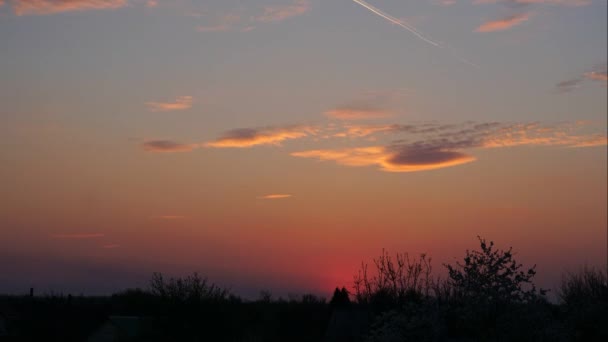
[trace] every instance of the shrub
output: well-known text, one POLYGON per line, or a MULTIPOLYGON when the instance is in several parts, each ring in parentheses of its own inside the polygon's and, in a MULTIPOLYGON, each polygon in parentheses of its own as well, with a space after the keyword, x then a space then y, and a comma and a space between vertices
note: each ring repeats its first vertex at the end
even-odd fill
MULTIPOLYGON (((449 273, 449 283, 460 297, 475 301, 482 300, 502 304, 529 302, 537 299, 538 294, 532 280, 536 273, 536 266, 522 271, 523 265, 514 260, 512 248, 506 251, 494 249, 494 245, 492 241, 488 244, 485 239, 478 237, 480 244, 481 251, 467 251, 463 264, 457 262, 456 266, 446 265, 449 273)), ((539 294, 544 295, 546 291, 541 289, 539 294)))
POLYGON ((524 270, 522 265, 514 260, 511 247, 506 251, 494 249, 494 242, 488 243, 479 236, 480 251, 467 251, 463 263, 456 263, 456 266, 446 265, 449 275, 447 283, 451 292, 447 314, 448 329, 451 335, 465 337, 472 337, 485 340, 512 335, 513 332, 518 332, 517 327, 522 322, 516 314, 521 308, 544 302, 545 291, 541 289, 539 295, 532 280, 536 273, 535 266, 524 270))
POLYGON ((152 294, 176 302, 217 301, 226 300, 230 294, 229 290, 220 287, 213 283, 209 283, 206 278, 202 278, 196 273, 190 276, 183 278, 171 278, 167 280, 159 273, 154 273, 150 283, 150 290, 152 294))
POLYGON ((421 254, 418 259, 411 259, 407 253, 401 254, 397 253, 394 259, 385 251, 383 250, 379 258, 373 260, 375 269, 370 275, 368 272, 368 268, 367 264, 362 263, 361 269, 355 277, 354 282, 355 297, 358 303, 363 304, 370 304, 384 310, 389 306, 395 305, 399 306, 410 300, 417 300, 428 296, 432 287, 431 270, 431 259, 424 254, 421 254))
POLYGON ((558 295, 562 303, 562 307, 564 311, 566 322, 572 333, 570 337, 573 340, 583 341, 608 340, 608 328, 605 323, 605 318, 608 317, 608 286, 606 273, 593 268, 586 267, 575 273, 568 273, 564 276, 558 295))

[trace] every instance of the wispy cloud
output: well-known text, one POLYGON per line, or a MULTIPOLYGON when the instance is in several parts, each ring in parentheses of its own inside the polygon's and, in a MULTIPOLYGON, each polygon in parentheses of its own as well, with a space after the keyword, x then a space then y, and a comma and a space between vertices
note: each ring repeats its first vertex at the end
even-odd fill
POLYGON ((416 141, 397 140, 390 144, 360 147, 356 148, 318 149, 291 153, 291 156, 317 159, 323 161, 333 161, 344 166, 378 166, 381 170, 389 172, 416 172, 444 168, 469 163, 477 159, 467 150, 501 148, 523 146, 556 146, 574 148, 605 146, 607 141, 605 132, 593 134, 576 132, 585 125, 576 124, 542 125, 538 123, 504 123, 490 122, 488 123, 468 123, 457 125, 433 124, 376 126, 384 129, 369 133, 384 132, 400 133, 405 132, 419 137, 416 141))
POLYGON ((11 0, 12 8, 16 15, 46 15, 67 12, 93 10, 116 9, 124 7, 128 5, 128 0, 11 0))
POLYGON ((202 15, 200 12, 189 12, 188 16, 193 16, 199 18, 205 17, 207 23, 196 27, 197 31, 202 32, 225 32, 229 31, 238 32, 249 32, 254 30, 258 24, 263 24, 283 21, 304 14, 310 10, 311 4, 309 0, 296 0, 289 4, 263 7, 261 11, 248 10, 242 7, 223 13, 202 15))
POLYGON ((56 239, 96 239, 105 237, 105 234, 101 233, 68 233, 64 234, 53 234, 50 236, 56 239))
POLYGON ((403 107, 402 99, 409 94, 409 90, 404 88, 398 88, 396 89, 383 89, 362 91, 353 98, 340 105, 325 111, 325 115, 330 118, 342 120, 362 120, 384 118, 393 116, 393 112, 387 108, 398 106, 403 107))
POLYGON ((311 158, 315 158, 324 161, 330 160, 342 165, 355 167, 377 165, 382 171, 393 172, 410 172, 430 170, 463 164, 474 161, 474 157, 463 153, 451 151, 444 151, 437 149, 419 149, 396 145, 388 147, 382 146, 374 146, 358 148, 327 150, 314 150, 292 153, 291 155, 296 157, 311 158))
POLYGON ((190 109, 192 106, 194 100, 192 96, 181 96, 170 102, 147 102, 145 103, 149 110, 154 112, 165 111, 176 111, 190 109))
POLYGON ((556 84, 557 91, 563 93, 572 91, 577 88, 579 88, 584 79, 580 78, 575 78, 573 79, 567 80, 560 82, 556 84))
POLYGON ((197 31, 202 32, 217 32, 237 30, 243 19, 243 15, 240 13, 234 12, 230 13, 224 14, 213 19, 213 23, 208 25, 201 25, 197 26, 197 31))
POLYGON ((386 133, 393 132, 399 129, 399 125, 394 124, 390 125, 381 124, 379 125, 347 125, 342 129, 333 135, 333 137, 341 137, 360 138, 369 136, 373 134, 380 133, 386 133))
POLYGON ((438 5, 445 6, 451 6, 455 4, 456 4, 457 1, 455 0, 432 0, 431 2, 438 5))
POLYGON ((317 134, 317 129, 311 126, 302 126, 296 125, 294 126, 258 128, 246 128, 230 130, 225 133, 216 140, 206 143, 204 146, 218 148, 247 148, 259 145, 278 145, 287 140, 297 139, 317 134))
POLYGON ((145 151, 152 152, 165 153, 184 152, 188 152, 200 147, 198 144, 185 144, 170 140, 149 140, 151 141, 146 141, 141 145, 145 151))
POLYGON ((160 216, 154 216, 150 218, 152 219, 171 220, 182 220, 186 219, 186 217, 181 215, 162 215, 160 216))
POLYGON ((517 124, 505 125, 495 130, 482 134, 471 147, 488 148, 510 147, 523 146, 558 146, 571 148, 582 147, 592 147, 606 145, 606 133, 586 134, 582 133, 576 134, 576 125, 570 124, 563 124, 555 127, 543 126, 537 123, 517 124))
POLYGON ((557 5, 574 6, 574 7, 590 5, 593 2, 590 0, 511 0, 518 3, 527 4, 548 4, 557 5))
POLYGON ((476 4, 487 4, 502 3, 508 5, 520 5, 541 4, 560 5, 577 7, 591 4, 592 0, 474 0, 473 3, 476 4))
POLYGON ((337 137, 342 137, 359 138, 366 137, 380 133, 405 133, 416 134, 437 133, 455 128, 458 125, 450 124, 422 123, 418 123, 414 124, 389 124, 367 125, 359 125, 349 124, 344 126, 344 127, 332 136, 337 137))
POLYGON ((596 135, 597 136, 592 136, 584 139, 580 139, 577 141, 573 141, 569 147, 572 148, 578 148, 593 147, 604 146, 608 145, 608 139, 606 136, 596 135))
POLYGON ((608 66, 604 63, 596 66, 592 69, 584 73, 580 76, 567 80, 560 82, 556 84, 556 88, 557 92, 562 93, 570 92, 576 89, 581 87, 585 81, 592 81, 606 86, 608 82, 608 66))
POLYGON ((100 246, 104 249, 114 249, 122 247, 118 244, 113 243, 111 244, 105 244, 100 246))
POLYGON ((591 0, 474 0, 472 4, 501 4, 512 13, 497 20, 488 21, 479 26, 475 31, 480 32, 489 32, 504 31, 519 25, 531 19, 532 13, 529 9, 530 6, 535 5, 560 5, 572 7, 577 7, 591 4, 591 0))
POLYGON ((325 116, 326 115, 331 118, 343 120, 362 120, 371 119, 384 118, 388 117, 392 115, 389 111, 382 109, 364 106, 345 106, 332 109, 325 112, 325 116))
MULTIPOLYGON (((470 163, 477 160, 472 151, 480 149, 512 148, 526 146, 537 146, 571 148, 579 148, 605 146, 607 142, 605 129, 599 131, 590 123, 578 122, 574 123, 542 124, 535 122, 506 123, 494 122, 474 122, 456 123, 422 122, 406 124, 383 124, 367 125, 347 124, 333 122, 323 126, 294 126, 237 129, 229 131, 213 141, 198 145, 189 145, 165 141, 148 142, 148 149, 163 152, 188 151, 201 146, 219 148, 246 148, 261 145, 279 145, 283 142, 289 140, 309 138, 309 143, 338 144, 345 141, 340 138, 349 138, 349 147, 319 148, 290 152, 295 157, 316 159, 322 161, 333 161, 341 165, 352 166, 377 166, 380 170, 390 172, 412 172, 438 169, 470 163), (350 147, 359 140, 366 141, 365 145, 358 147, 350 147), (375 141, 371 147, 369 141, 375 141)), ((259 198, 270 199, 286 198, 287 194, 272 194, 259 198)))
POLYGON ((269 195, 264 195, 257 198, 260 199, 269 200, 284 199, 289 198, 293 196, 290 194, 267 194, 269 195))
POLYGON ((585 73, 584 76, 586 79, 603 82, 605 83, 608 82, 608 74, 606 70, 602 71, 593 71, 585 73))
POLYGON ((292 17, 302 15, 309 11, 311 7, 310 0, 296 0, 292 3, 287 5, 272 6, 268 6, 264 7, 264 13, 260 15, 255 17, 255 21, 262 22, 271 22, 282 21, 292 17))
POLYGON ((522 23, 526 21, 531 17, 531 13, 521 13, 517 14, 511 15, 501 19, 486 22, 479 26, 476 30, 478 32, 488 32, 501 31, 509 29, 522 23))

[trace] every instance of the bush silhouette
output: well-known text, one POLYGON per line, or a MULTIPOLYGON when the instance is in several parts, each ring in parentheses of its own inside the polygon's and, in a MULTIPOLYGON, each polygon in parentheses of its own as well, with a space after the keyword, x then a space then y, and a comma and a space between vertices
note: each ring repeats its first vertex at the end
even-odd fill
POLYGON ((608 340, 608 327, 605 323, 605 320, 608 315, 608 281, 606 273, 594 268, 585 267, 577 272, 567 273, 564 277, 558 293, 566 318, 566 322, 572 333, 570 337, 574 340, 608 340))
MULTIPOLYGON (((485 239, 478 237, 480 244, 481 251, 466 251, 466 255, 462 264, 457 262, 456 266, 446 265, 449 273, 449 282, 457 295, 463 297, 467 300, 477 301, 481 300, 502 304, 527 302, 537 299, 538 294, 532 280, 536 273, 535 266, 526 270, 522 270, 523 265, 514 260, 512 248, 506 251, 496 250, 492 241, 488 244, 485 239)), ((546 291, 541 289, 539 294, 544 295, 546 291)))
POLYGON ((330 301, 330 305, 334 308, 344 308, 349 306, 350 304, 349 292, 347 291, 345 287, 340 288, 336 287, 332 298, 330 301))
POLYGON ((132 341, 227 341, 308 342, 365 341, 369 342, 416 341, 608 341, 608 327, 604 322, 608 314, 608 279, 603 271, 586 267, 577 272, 566 274, 558 293, 559 303, 549 303, 534 285, 535 267, 526 268, 515 260, 513 250, 497 250, 493 243, 478 237, 480 248, 466 253, 462 261, 446 266, 449 277, 442 281, 431 276, 431 259, 424 255, 410 259, 407 254, 397 254, 393 257, 383 250, 369 271, 364 263, 355 278, 353 296, 344 287, 336 288, 330 302, 309 293, 301 296, 290 294, 288 300, 273 297, 270 292, 264 290, 258 300, 242 299, 195 273, 183 278, 165 278, 159 273, 154 274, 147 289, 129 289, 108 297, 59 296, 55 295, 30 297, 0 296, 0 321, 8 330, 10 341, 81 341, 107 322, 109 317, 125 316, 142 324, 141 332, 132 341))
MULTIPOLYGON (((495 249, 493 242, 487 243, 485 239, 478 237, 481 250, 467 251, 462 263, 457 262, 455 266, 445 265, 449 274, 447 282, 450 293, 450 297, 448 309, 448 328, 454 335, 472 336, 481 340, 494 339, 500 336, 512 336, 520 331, 517 326, 524 326, 533 321, 543 321, 546 315, 544 295, 546 291, 541 289, 538 293, 532 280, 536 273, 535 266, 526 269, 514 259, 514 254, 511 247, 506 251, 495 249), (532 312, 528 309, 537 305, 532 312), (531 313, 541 313, 535 316, 531 313)), ((523 337, 530 338, 530 334, 523 336, 512 337, 520 341, 523 337)))
POLYGON ((422 253, 417 259, 409 257, 407 253, 401 254, 397 253, 393 259, 384 249, 379 258, 373 260, 375 269, 369 272, 367 264, 362 263, 361 268, 355 278, 354 283, 355 297, 358 303, 370 305, 381 311, 393 306, 399 306, 408 301, 420 299, 429 296, 433 283, 431 276, 431 259, 422 253))
POLYGON ((230 293, 229 290, 220 287, 213 283, 209 283, 207 279, 201 277, 196 273, 184 278, 171 278, 167 280, 159 273, 154 273, 150 285, 150 292, 154 295, 177 302, 215 301, 221 301, 227 299, 230 293))

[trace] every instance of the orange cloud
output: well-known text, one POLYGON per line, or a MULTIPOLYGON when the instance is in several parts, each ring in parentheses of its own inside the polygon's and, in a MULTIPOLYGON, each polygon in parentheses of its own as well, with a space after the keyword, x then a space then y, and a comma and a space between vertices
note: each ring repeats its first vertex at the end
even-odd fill
POLYGON ((528 20, 532 16, 528 13, 522 13, 520 14, 516 14, 499 20, 491 21, 485 23, 480 26, 475 30, 478 32, 490 32, 506 30, 510 28, 518 25, 528 20))
POLYGON ((102 248, 107 249, 113 249, 120 248, 120 245, 118 244, 105 244, 101 246, 102 248))
POLYGON ((278 6, 268 6, 264 8, 264 13, 254 19, 257 21, 262 22, 267 22, 282 21, 289 18, 301 15, 309 11, 311 6, 309 0, 295 0, 292 4, 288 5, 278 6))
POLYGON ((392 147, 373 146, 369 147, 335 150, 315 150, 291 153, 294 157, 315 158, 324 161, 330 160, 342 165, 355 167, 377 165, 382 171, 391 172, 413 172, 430 170, 444 168, 463 164, 471 162, 476 159, 472 156, 459 152, 434 149, 419 149, 406 146, 392 147))
MULTIPOLYGON (((315 136, 325 139, 345 137, 377 140, 376 134, 405 134, 405 139, 393 140, 392 144, 352 148, 344 148, 316 149, 290 153, 294 157, 312 158, 324 161, 333 161, 339 164, 349 166, 366 166, 375 165, 386 172, 410 172, 430 170, 460 165, 474 161, 475 157, 463 151, 469 150, 525 146, 554 146, 570 148, 605 146, 607 140, 605 132, 592 133, 588 124, 579 122, 542 125, 536 122, 526 123, 509 123, 489 122, 483 123, 467 122, 460 124, 446 124, 434 122, 421 122, 422 123, 381 125, 339 125, 332 123, 325 127, 299 126, 236 129, 227 132, 215 140, 204 144, 184 144, 168 140, 156 140, 143 143, 144 150, 153 152, 187 152, 202 146, 217 148, 247 148, 259 145, 280 145, 283 141, 315 136)), ((273 194, 279 196, 284 194, 273 194)))
MULTIPOLYGON (((464 150, 522 146, 538 146, 585 147, 602 146, 606 145, 607 139, 605 134, 576 134, 576 130, 581 128, 581 123, 568 123, 551 126, 543 126, 538 123, 491 123, 467 123, 460 125, 453 125, 426 123, 415 125, 404 125, 376 126, 392 133, 405 132, 410 136, 418 134, 421 140, 410 142, 401 139, 391 145, 340 149, 313 150, 291 153, 294 157, 312 158, 324 161, 333 161, 344 166, 364 166, 377 165, 381 170, 391 172, 410 172, 430 170, 460 165, 474 161, 476 158, 462 151, 464 150)), ((364 130, 361 137, 369 133, 364 130)))
POLYGON ((172 220, 182 220, 186 218, 185 216, 177 215, 163 215, 162 216, 150 217, 153 219, 172 220))
POLYGON ((349 125, 345 126, 345 130, 341 132, 334 134, 334 137, 354 137, 358 138, 365 137, 378 133, 395 132, 393 131, 399 130, 400 126, 395 124, 390 125, 349 125))
POLYGON ((127 6, 127 0, 13 0, 12 4, 15 14, 20 15, 44 15, 75 11, 97 10, 108 9, 116 9, 127 6))
POLYGON ((257 129, 253 128, 236 129, 227 132, 222 136, 214 141, 206 143, 204 146, 218 148, 246 148, 261 145, 279 145, 282 141, 301 138, 316 134, 317 129, 309 126, 290 126, 286 127, 257 129))
POLYGON ((260 199, 272 200, 275 199, 283 199, 292 197, 292 195, 290 194, 268 194, 270 195, 266 195, 258 197, 260 199))
POLYGON ((166 153, 183 152, 188 152, 200 147, 198 144, 184 144, 177 142, 169 140, 150 140, 152 141, 147 141, 142 144, 145 151, 152 152, 166 153))
POLYGON ((588 72, 584 74, 584 77, 591 80, 599 81, 604 82, 608 82, 608 73, 605 71, 601 72, 595 71, 591 71, 593 72, 588 72))
POLYGON ((608 137, 604 136, 597 136, 595 137, 587 137, 580 139, 576 142, 570 145, 569 147, 573 148, 594 147, 600 146, 604 146, 608 145, 608 137))
POLYGON ((512 124, 490 132, 480 139, 478 147, 485 148, 513 147, 518 146, 552 146, 575 147, 590 147, 606 145, 606 134, 574 134, 574 130, 582 126, 576 123, 572 124, 565 124, 555 127, 544 127, 536 123, 529 123, 527 124, 512 124))
POLYGON ((492 4, 500 2, 513 5, 519 5, 542 4, 561 5, 570 6, 574 6, 574 7, 587 5, 591 4, 592 0, 476 0, 472 3, 477 4, 492 4))
POLYGON ((606 65, 607 64, 595 66, 592 70, 586 72, 581 76, 564 81, 560 82, 556 85, 556 89, 561 93, 569 92, 573 90, 581 87, 585 81, 594 81, 605 84, 608 82, 608 73, 606 65))
POLYGON ((361 120, 370 119, 385 118, 391 116, 391 113, 384 110, 367 107, 356 107, 342 107, 336 108, 332 110, 326 111, 325 114, 329 117, 342 120, 361 120))
POLYGON ((146 105, 150 111, 156 112, 163 111, 174 111, 190 109, 193 104, 193 96, 181 96, 177 98, 172 102, 147 102, 146 105))
POLYGON ((512 0, 510 1, 519 4, 551 4, 556 5, 575 6, 583 6, 591 4, 591 0, 512 0))
POLYGON ((70 233, 68 234, 53 234, 52 237, 58 239, 92 239, 101 238, 105 236, 105 234, 101 233, 70 233))

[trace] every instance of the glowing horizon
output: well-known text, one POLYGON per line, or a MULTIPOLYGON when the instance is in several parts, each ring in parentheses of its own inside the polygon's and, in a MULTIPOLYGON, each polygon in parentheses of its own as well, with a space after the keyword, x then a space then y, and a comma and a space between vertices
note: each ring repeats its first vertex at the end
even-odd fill
POLYGON ((327 294, 336 286, 349 286, 362 260, 369 262, 382 251, 429 254, 437 274, 476 245, 478 234, 504 249, 512 246, 526 265, 538 264, 538 286, 550 288, 558 284, 563 272, 583 265, 606 266, 607 209, 607 1, 592 0, 434 1, 212 0, 208 1, 86 0, 0 0, 0 104, 0 174, 3 180, 0 201, 0 292, 14 293, 32 287, 45 291, 104 294, 130 287, 145 286, 152 272, 180 275, 197 272, 240 293, 253 296, 264 288, 276 293, 315 292, 327 294))

